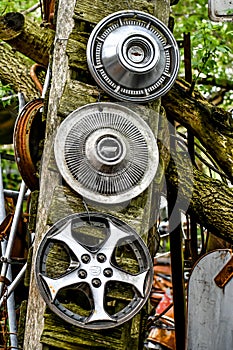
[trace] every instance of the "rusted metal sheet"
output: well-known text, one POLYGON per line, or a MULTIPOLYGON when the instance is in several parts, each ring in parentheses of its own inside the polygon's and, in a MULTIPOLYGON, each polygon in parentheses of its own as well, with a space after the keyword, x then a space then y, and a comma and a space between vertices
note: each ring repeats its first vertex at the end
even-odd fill
POLYGON ((219 249, 203 256, 196 264, 191 274, 188 287, 188 325, 187 350, 229 350, 233 349, 233 278, 229 279, 224 288, 221 288, 216 284, 215 277, 221 275, 224 267, 227 266, 232 259, 232 252, 228 249, 219 249))
POLYGON ((233 21, 233 5, 232 0, 209 0, 208 6, 209 18, 213 21, 218 22, 233 21))

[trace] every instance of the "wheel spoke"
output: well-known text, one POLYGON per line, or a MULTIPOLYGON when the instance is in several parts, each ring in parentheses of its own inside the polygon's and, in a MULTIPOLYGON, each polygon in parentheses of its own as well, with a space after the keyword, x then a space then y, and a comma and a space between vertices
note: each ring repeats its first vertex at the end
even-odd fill
POLYGON ((112 254, 119 240, 129 238, 131 235, 127 232, 121 230, 117 227, 111 222, 109 220, 109 228, 110 234, 108 238, 103 245, 98 251, 98 253, 102 253, 106 255, 108 259, 109 261, 110 259, 112 254))
POLYGON ((69 221, 67 224, 60 228, 59 232, 54 234, 51 238, 52 240, 56 240, 65 243, 68 247, 74 254, 76 257, 78 261, 79 259, 79 257, 86 254, 87 254, 91 253, 75 239, 72 235, 72 221, 69 221))
POLYGON ((145 271, 136 275, 132 275, 126 272, 120 270, 116 268, 113 268, 113 275, 111 279, 112 280, 114 281, 126 283, 131 285, 134 286, 140 295, 141 299, 145 297, 145 289, 144 291, 145 281, 148 274, 148 269, 145 271))
POLYGON ((103 283, 100 287, 96 288, 93 287, 91 288, 94 305, 94 309, 92 313, 86 322, 87 323, 89 323, 97 321, 114 321, 114 320, 110 315, 106 313, 104 306, 105 289, 105 285, 103 283))
POLYGON ((40 277, 44 282, 47 286, 48 289, 50 293, 50 296, 51 302, 55 302, 54 301, 58 293, 61 289, 78 283, 78 282, 82 282, 84 281, 79 278, 78 279, 77 271, 78 270, 77 268, 59 278, 55 279, 50 278, 41 274, 40 273, 40 277))

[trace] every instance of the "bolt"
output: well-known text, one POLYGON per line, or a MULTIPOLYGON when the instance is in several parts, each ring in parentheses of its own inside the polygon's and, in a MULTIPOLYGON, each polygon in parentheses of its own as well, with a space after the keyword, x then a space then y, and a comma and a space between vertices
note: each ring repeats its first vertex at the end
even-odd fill
POLYGON ((81 257, 82 262, 86 264, 90 262, 91 258, 88 254, 83 254, 81 257))
POLYGON ((103 253, 99 253, 97 256, 97 258, 98 262, 103 263, 106 261, 106 257, 103 253))
POLYGON ((112 277, 113 273, 112 269, 111 268, 108 268, 104 269, 103 273, 105 277, 112 277))
POLYGON ((78 271, 78 277, 81 279, 85 279, 87 276, 87 272, 85 270, 81 269, 78 271))
POLYGON ((101 280, 97 278, 94 278, 92 281, 92 283, 93 287, 98 288, 101 286, 101 280))

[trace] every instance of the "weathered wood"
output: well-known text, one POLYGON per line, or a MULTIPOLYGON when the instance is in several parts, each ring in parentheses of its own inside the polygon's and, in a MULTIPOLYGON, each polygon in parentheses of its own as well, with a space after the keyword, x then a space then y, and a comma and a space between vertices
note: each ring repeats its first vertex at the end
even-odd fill
MULTIPOLYGON (((146 0, 142 1, 138 0, 130 0, 126 1, 122 0, 117 2, 110 2, 106 0, 94 0, 96 1, 86 0, 88 1, 78 2, 77 1, 74 13, 74 19, 81 21, 85 21, 91 24, 96 24, 102 19, 112 13, 117 11, 124 10, 131 10, 133 9, 143 11, 151 14, 155 14, 155 2, 150 0, 146 1, 146 0)), ((162 16, 161 11, 158 11, 158 16, 162 16)), ((165 9, 162 10, 166 13, 165 9)), ((167 20, 167 16, 166 17, 167 20)))
MULTIPOLYGON (((51 83, 50 96, 51 102, 46 110, 47 114, 47 134, 45 142, 43 159, 41 173, 41 179, 39 203, 38 207, 36 233, 34 247, 34 254, 42 237, 48 228, 47 223, 47 214, 54 188, 59 182, 59 178, 56 172, 50 171, 48 168, 50 161, 55 133, 60 121, 57 113, 58 103, 62 95, 67 75, 66 75, 68 64, 67 57, 65 53, 67 40, 57 40, 54 45, 52 70, 54 75, 58 80, 60 84, 57 84, 57 80, 53 79, 51 83)), ((43 313, 45 309, 45 304, 40 295, 36 285, 35 286, 34 269, 32 269, 28 303, 27 317, 25 330, 24 345, 24 350, 38 350, 42 349, 42 344, 40 343, 40 339, 44 322, 43 313)), ((58 37, 67 38, 72 29, 73 24, 72 15, 75 2, 72 0, 64 1, 62 6, 59 8, 57 20, 59 21, 60 25, 57 33, 58 37)), ((34 267, 34 256, 33 254, 32 265, 34 267)))
POLYGON ((197 349, 210 350, 229 350, 233 348, 233 278, 228 282, 223 289, 218 287, 214 280, 214 279, 230 259, 232 255, 230 250, 216 250, 206 255, 199 260, 195 266, 191 274, 188 287, 188 344, 187 349, 190 350, 197 349))

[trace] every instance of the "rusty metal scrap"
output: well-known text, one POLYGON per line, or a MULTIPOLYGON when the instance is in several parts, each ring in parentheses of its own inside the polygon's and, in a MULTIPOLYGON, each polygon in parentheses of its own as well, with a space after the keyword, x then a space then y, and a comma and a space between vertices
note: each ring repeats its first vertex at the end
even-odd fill
POLYGON ((222 288, 226 287, 225 286, 230 280, 233 276, 233 255, 231 258, 223 268, 218 274, 215 278, 214 280, 218 287, 222 288))
POLYGON ((38 153, 39 142, 38 137, 42 138, 44 134, 44 130, 45 126, 43 124, 40 111, 44 104, 43 99, 35 99, 37 100, 30 101, 22 110, 16 122, 14 136, 14 140, 15 156, 19 171, 27 186, 31 191, 38 189, 39 185, 39 180, 37 174, 36 164, 38 157, 37 153, 38 153))
POLYGON ((36 63, 32 65, 30 69, 30 76, 35 84, 36 87, 40 93, 41 96, 43 89, 43 87, 41 80, 40 82, 39 73, 42 71, 46 72, 46 67, 42 65, 36 63))

